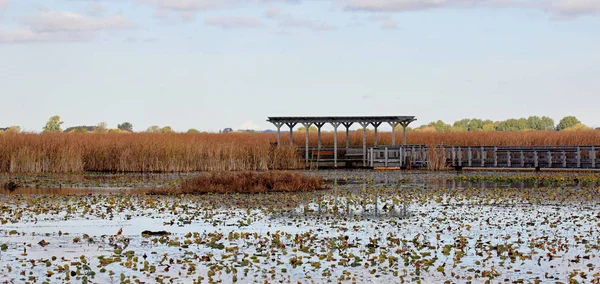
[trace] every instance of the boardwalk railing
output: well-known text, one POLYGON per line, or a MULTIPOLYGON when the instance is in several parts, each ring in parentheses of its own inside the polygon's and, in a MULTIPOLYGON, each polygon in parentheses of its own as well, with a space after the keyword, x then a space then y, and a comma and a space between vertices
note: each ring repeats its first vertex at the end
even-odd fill
MULTIPOLYGON (((598 150, 600 146, 535 146, 501 147, 493 146, 471 147, 445 146, 438 149, 437 155, 443 154, 448 167, 513 168, 571 168, 596 169, 600 163, 598 156, 598 150)), ((369 149, 367 158, 370 167, 426 167, 430 153, 428 147, 421 145, 410 145, 406 146, 389 146, 373 147, 369 149)))
POLYGON ((305 149, 299 149, 299 154, 303 157, 308 156, 309 166, 312 167, 345 165, 346 166, 387 167, 414 168, 420 168, 427 167, 432 160, 440 161, 448 167, 477 168, 553 168, 578 169, 600 169, 600 159, 598 158, 600 146, 515 146, 507 147, 489 146, 475 147, 441 146, 431 149, 424 145, 408 145, 404 146, 381 146, 368 148, 365 156, 363 148, 344 148, 340 149, 328 148, 308 148, 308 154, 305 149))

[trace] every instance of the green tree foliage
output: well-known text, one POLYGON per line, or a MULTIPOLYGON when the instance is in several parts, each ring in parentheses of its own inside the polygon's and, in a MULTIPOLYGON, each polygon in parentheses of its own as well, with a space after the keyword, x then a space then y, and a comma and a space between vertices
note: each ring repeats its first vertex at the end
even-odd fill
POLYGON ((50 118, 46 124, 43 129, 43 132, 60 132, 62 131, 61 126, 64 122, 60 121, 60 116, 56 115, 50 118))
MULTIPOLYGON (((311 125, 308 130, 309 130, 309 133, 314 133, 318 132, 318 128, 316 126, 312 125, 311 125)), ((302 126, 300 127, 295 131, 300 132, 304 133, 305 132, 305 128, 306 127, 302 126)))
POLYGON ((117 128, 121 130, 127 131, 129 132, 133 132, 133 125, 129 122, 123 122, 122 124, 118 124, 117 128))
POLYGON ((527 122, 527 119, 523 118, 518 118, 520 119, 509 119, 505 121, 500 122, 497 126, 496 129, 499 131, 520 131, 530 129, 527 122))
POLYGON ((196 129, 192 128, 188 130, 187 133, 194 134, 200 133, 201 132, 196 129))
POLYGON ((545 116, 541 117, 541 118, 537 116, 530 116, 527 120, 528 127, 529 129, 538 130, 553 130, 554 128, 554 121, 552 118, 545 116))
POLYGON ((452 127, 448 124, 447 124, 440 120, 438 120, 438 121, 430 123, 428 126, 432 126, 439 132, 449 132, 451 128, 452 127))
POLYGON ((101 122, 95 127, 94 131, 98 133, 104 133, 108 132, 107 122, 101 122))
POLYGON ((573 127, 582 123, 574 116, 567 116, 563 118, 562 118, 556 128, 558 130, 565 130, 565 129, 573 127))
POLYGON ((173 131, 172 128, 170 126, 166 126, 160 129, 161 134, 162 133, 175 133, 174 129, 173 131))
POLYGON ((159 133, 161 132, 161 128, 159 126, 155 125, 151 126, 146 130, 146 132, 151 133, 159 133))

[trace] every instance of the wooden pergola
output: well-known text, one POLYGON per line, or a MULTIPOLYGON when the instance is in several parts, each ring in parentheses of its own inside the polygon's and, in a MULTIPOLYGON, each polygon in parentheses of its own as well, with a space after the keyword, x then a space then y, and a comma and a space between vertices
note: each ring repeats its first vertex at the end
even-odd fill
MULTIPOLYGON (((366 137, 367 127, 371 124, 374 128, 374 145, 377 146, 378 140, 377 135, 378 127, 384 123, 388 123, 392 128, 392 145, 395 145, 395 127, 399 125, 403 127, 403 145, 406 145, 406 128, 411 122, 416 121, 415 116, 327 116, 323 117, 269 117, 267 121, 273 123, 277 129, 277 146, 281 144, 280 130, 283 125, 287 125, 290 130, 290 145, 293 145, 293 128, 298 124, 305 126, 305 158, 308 163, 309 135, 309 127, 313 125, 318 129, 318 143, 317 147, 321 149, 321 128, 326 124, 332 125, 334 129, 334 163, 337 167, 337 151, 338 147, 337 138, 337 131, 339 126, 342 125, 346 128, 346 137, 349 137, 349 128, 355 123, 361 124, 363 131, 363 157, 366 157, 367 153, 366 137)), ((346 148, 349 148, 349 139, 346 139, 346 148)))

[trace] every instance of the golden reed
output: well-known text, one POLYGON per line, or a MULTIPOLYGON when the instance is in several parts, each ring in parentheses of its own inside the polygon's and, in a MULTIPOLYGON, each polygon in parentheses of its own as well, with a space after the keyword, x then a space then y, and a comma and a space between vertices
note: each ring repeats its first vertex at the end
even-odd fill
MULTIPOLYGON (((282 133, 282 147, 277 148, 272 145, 276 140, 276 133, 178 134, 159 134, 141 133, 119 134, 77 133, 55 133, 29 134, 1 133, 0 138, 0 172, 21 173, 60 173, 94 171, 121 172, 160 172, 269 170, 274 169, 294 169, 305 167, 293 146, 289 146, 288 133, 282 133)), ((407 144, 477 146, 590 145, 600 145, 600 131, 580 131, 472 132, 438 133, 410 131, 407 136, 407 144)), ((349 137, 350 144, 356 146, 362 144, 362 131, 351 131, 349 137)), ((378 140, 380 145, 391 145, 391 132, 380 132, 378 140)), ((333 132, 323 132, 322 137, 323 147, 330 147, 333 143, 333 132)), ((294 132, 294 144, 303 147, 304 143, 304 132, 294 132)), ((346 139, 344 131, 340 131, 337 136, 340 149, 344 147, 346 139)), ((317 133, 310 133, 310 145, 317 145, 317 133)), ((373 132, 368 131, 367 144, 371 146, 374 140, 373 132)), ((396 132, 396 144, 402 143, 402 134, 396 132)))

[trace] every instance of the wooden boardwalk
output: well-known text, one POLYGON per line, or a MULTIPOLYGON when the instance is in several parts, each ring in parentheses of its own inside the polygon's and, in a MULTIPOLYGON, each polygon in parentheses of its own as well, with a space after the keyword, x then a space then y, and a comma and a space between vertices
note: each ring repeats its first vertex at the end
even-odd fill
MULTIPOLYGON (((369 147, 365 156, 362 148, 349 148, 338 150, 337 157, 337 162, 348 167, 359 166, 374 167, 424 168, 432 158, 445 160, 446 166, 460 168, 476 168, 521 169, 525 168, 552 169, 600 169, 600 161, 598 157, 600 146, 523 146, 503 147, 495 146, 473 147, 448 146, 432 148, 422 145, 390 146, 369 147)), ((320 167, 327 166, 334 161, 334 149, 324 148, 309 148, 308 153, 301 151, 303 156, 309 156, 309 167, 320 167)))

